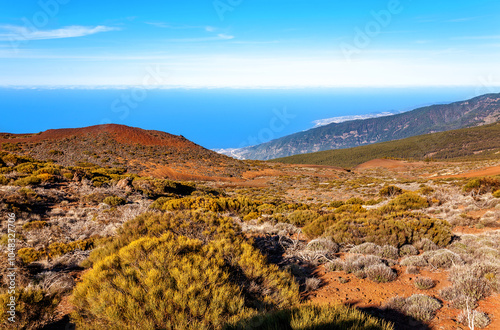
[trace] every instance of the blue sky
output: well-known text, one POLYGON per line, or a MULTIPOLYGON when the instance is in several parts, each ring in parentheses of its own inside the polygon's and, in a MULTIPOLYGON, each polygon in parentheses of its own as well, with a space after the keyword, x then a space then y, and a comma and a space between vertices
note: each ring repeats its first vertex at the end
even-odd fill
POLYGON ((302 87, 325 86, 333 87, 388 86, 473 86, 480 84, 500 85, 500 2, 496 0, 413 1, 383 0, 338 1, 326 0, 193 0, 189 1, 67 0, 41 0, 37 1, 3 1, 0 5, 0 86, 114 86, 119 85, 152 87, 302 87))

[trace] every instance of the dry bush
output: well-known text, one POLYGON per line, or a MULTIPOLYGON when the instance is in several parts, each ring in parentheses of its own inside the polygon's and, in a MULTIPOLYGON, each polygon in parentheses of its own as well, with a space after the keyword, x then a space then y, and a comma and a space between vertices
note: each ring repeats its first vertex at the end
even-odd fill
POLYGON ((420 250, 427 251, 438 250, 439 248, 434 242, 429 239, 425 238, 424 238, 413 244, 416 248, 420 250))
POLYGON ((321 283, 321 279, 312 277, 308 278, 307 278, 305 282, 305 291, 307 292, 311 292, 316 290, 320 287, 321 283))
POLYGON ((457 266, 450 270, 450 280, 453 284, 452 286, 441 290, 440 294, 443 299, 451 302, 454 307, 464 309, 476 304, 476 302, 488 296, 495 287, 497 282, 498 267, 497 265, 473 264, 474 265, 457 266))
POLYGON ((327 253, 337 253, 339 250, 339 245, 331 240, 330 238, 320 238, 312 240, 306 245, 306 250, 315 251, 319 251, 327 253))
POLYGON ((379 258, 375 256, 370 255, 366 256, 354 255, 346 258, 344 262, 344 271, 347 273, 353 273, 360 270, 363 270, 371 265, 382 264, 382 260, 379 258))
POLYGON ((390 259, 398 259, 399 255, 399 249, 393 246, 389 245, 385 245, 381 247, 381 248, 378 255, 379 256, 383 258, 390 259))
POLYGON ((397 274, 389 267, 383 264, 379 264, 375 265, 372 265, 366 268, 364 271, 367 277, 372 281, 379 283, 384 283, 392 281, 396 279, 397 278, 397 274))
POLYGON ((416 294, 406 298, 399 297, 391 298, 385 305, 386 308, 396 310, 415 319, 420 321, 427 322, 433 319, 436 311, 442 307, 441 303, 437 299, 424 295, 420 294, 416 294))
POLYGON ((404 258, 400 261, 400 264, 403 266, 424 267, 429 266, 427 261, 424 257, 420 255, 421 256, 411 256, 404 258))
POLYGON ((36 275, 35 279, 38 283, 39 287, 46 292, 53 293, 64 293, 69 292, 74 288, 75 282, 73 278, 67 274, 62 272, 47 271, 36 275))
POLYGON ((399 250, 399 254, 401 257, 418 255, 418 249, 414 247, 414 246, 410 244, 405 244, 407 245, 403 245, 399 250))
POLYGON ((440 250, 423 252, 422 257, 425 258, 429 266, 442 269, 447 269, 453 266, 460 265, 464 263, 460 255, 456 253, 446 249, 442 249, 440 250))
POLYGON ((381 251, 381 247, 376 244, 369 242, 367 242, 362 244, 355 246, 348 251, 351 253, 357 254, 374 255, 379 255, 381 251))
POLYGON ((339 259, 336 259, 326 263, 325 268, 328 271, 340 271, 344 270, 344 263, 343 261, 339 259))
POLYGON ((430 278, 418 278, 414 280, 414 286, 419 289, 422 290, 427 290, 433 288, 435 285, 435 281, 430 278))
POLYGON ((406 273, 409 274, 419 274, 420 272, 418 267, 414 266, 408 266, 406 269, 406 273))
POLYGON ((471 329, 478 327, 476 328, 484 328, 488 326, 491 322, 491 320, 486 313, 483 312, 478 310, 468 311, 463 311, 458 315, 457 320, 460 323, 464 325, 469 327, 471 329))

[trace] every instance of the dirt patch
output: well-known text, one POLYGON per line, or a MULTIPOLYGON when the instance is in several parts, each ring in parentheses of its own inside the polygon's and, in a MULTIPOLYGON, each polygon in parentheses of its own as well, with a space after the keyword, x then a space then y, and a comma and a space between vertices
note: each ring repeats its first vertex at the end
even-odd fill
MULTIPOLYGON (((414 275, 405 273, 405 267, 395 267, 398 273, 398 277, 395 281, 387 283, 375 283, 367 279, 360 279, 352 274, 347 274, 343 272, 325 272, 324 266, 320 266, 315 274, 321 279, 323 283, 321 287, 310 295, 310 302, 320 304, 345 304, 355 306, 362 309, 369 310, 375 309, 380 310, 389 299, 397 296, 408 297, 414 294, 425 294, 440 299, 439 294, 440 290, 451 285, 448 279, 448 271, 443 271, 435 272, 427 270, 421 270, 420 274, 414 275), (429 290, 420 290, 414 287, 413 280, 422 277, 427 277, 432 279, 437 283, 435 287, 429 290)), ((431 329, 467 329, 457 324, 456 319, 460 311, 450 307, 448 303, 444 302, 443 307, 437 313, 435 318, 428 324, 431 329)), ((500 319, 494 315, 500 308, 500 294, 495 294, 479 302, 479 309, 489 314, 492 319, 492 323, 485 329, 500 329, 500 319)))
POLYGON ((461 174, 452 175, 435 177, 432 179, 436 179, 457 178, 469 178, 478 177, 489 176, 500 175, 500 166, 493 166, 495 167, 490 167, 478 170, 465 173, 461 174))
POLYGON ((364 170, 380 168, 396 170, 401 169, 405 169, 417 167, 421 167, 425 164, 421 162, 415 162, 411 163, 409 162, 396 160, 386 159, 375 159, 370 161, 366 162, 355 167, 353 169, 357 171, 362 171, 364 170))
POLYGON ((243 173, 242 176, 245 179, 252 179, 260 177, 279 176, 285 174, 281 171, 270 169, 262 169, 264 170, 254 171, 248 171, 243 173))

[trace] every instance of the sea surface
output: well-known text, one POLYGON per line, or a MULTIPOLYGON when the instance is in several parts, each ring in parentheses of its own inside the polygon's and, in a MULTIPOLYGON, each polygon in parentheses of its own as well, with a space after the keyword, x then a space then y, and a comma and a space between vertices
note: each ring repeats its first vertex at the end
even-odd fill
POLYGON ((431 104, 456 102, 478 96, 477 87, 448 87, 444 88, 356 88, 272 90, 258 89, 251 90, 231 89, 163 89, 147 90, 140 88, 118 89, 52 89, 36 88, 24 89, 0 88, 0 109, 1 113, 0 132, 23 133, 36 133, 47 129, 79 127, 108 123, 122 124, 147 129, 159 130, 183 136, 207 148, 236 148, 256 144, 314 127, 315 121, 335 117, 363 115, 373 115, 384 112, 400 112, 431 104))

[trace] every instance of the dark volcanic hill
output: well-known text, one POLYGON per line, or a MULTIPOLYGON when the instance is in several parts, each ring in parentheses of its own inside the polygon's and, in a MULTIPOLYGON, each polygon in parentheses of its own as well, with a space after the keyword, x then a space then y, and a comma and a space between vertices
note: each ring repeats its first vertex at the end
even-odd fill
POLYGON ((246 159, 257 159, 264 160, 326 150, 347 148, 406 138, 414 136, 463 128, 479 126, 496 122, 500 119, 500 94, 487 94, 467 101, 463 101, 450 104, 430 106, 391 116, 344 122, 331 124, 297 133, 259 145, 238 150, 237 154, 246 159))
POLYGON ((147 130, 115 124, 107 124, 81 128, 63 129, 53 129, 34 134, 20 134, 0 133, 0 145, 2 149, 30 156, 37 159, 46 160, 51 159, 64 166, 72 166, 84 163, 93 163, 102 166, 122 167, 127 168, 130 172, 143 173, 179 179, 191 179, 220 176, 238 176, 247 166, 239 161, 204 148, 182 137, 159 131, 147 130))

